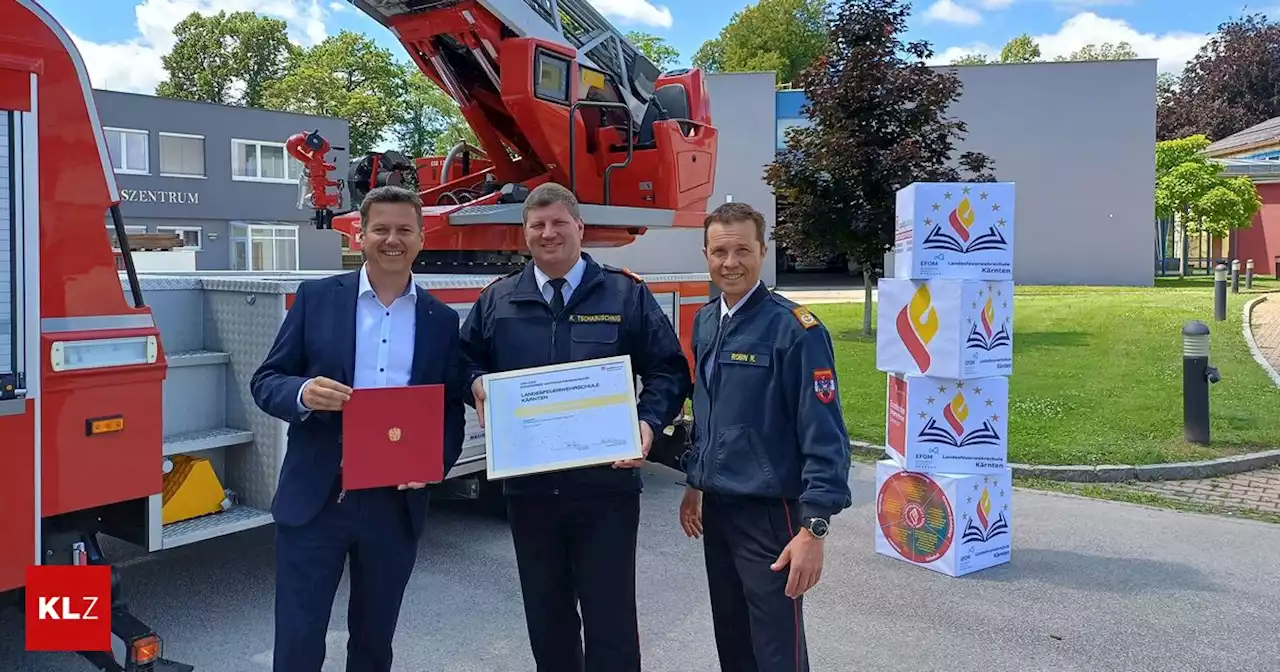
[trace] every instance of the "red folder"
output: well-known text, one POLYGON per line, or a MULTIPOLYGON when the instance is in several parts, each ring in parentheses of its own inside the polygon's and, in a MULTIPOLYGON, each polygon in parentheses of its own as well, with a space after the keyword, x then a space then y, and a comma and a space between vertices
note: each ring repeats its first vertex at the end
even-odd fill
POLYGON ((349 490, 397 486, 411 482, 436 483, 443 481, 443 437, 444 387, 440 385, 354 389, 343 409, 342 460, 342 487, 349 490))

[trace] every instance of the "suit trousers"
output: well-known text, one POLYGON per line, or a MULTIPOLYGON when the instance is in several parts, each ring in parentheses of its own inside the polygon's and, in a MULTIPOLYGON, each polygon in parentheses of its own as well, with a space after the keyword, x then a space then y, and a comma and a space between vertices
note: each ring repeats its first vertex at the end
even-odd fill
POLYGON ((636 549, 641 495, 636 491, 570 499, 562 495, 509 495, 508 511, 520 578, 528 632, 537 672, 640 672, 640 656, 636 599, 636 549))
POLYGON ((404 492, 391 488, 347 491, 340 502, 337 485, 316 518, 301 526, 276 525, 276 580, 274 672, 320 672, 326 656, 326 638, 334 599, 346 562, 350 561, 350 595, 348 605, 347 672, 390 672, 392 664, 392 643, 401 606, 402 597, 416 560, 417 539, 413 532, 404 492))
POLYGON ((809 666, 803 619, 803 596, 794 600, 784 594, 790 568, 775 572, 770 568, 801 526, 797 501, 720 495, 707 491, 703 496, 702 512, 705 566, 707 571, 714 632, 722 672, 808 672, 809 666))

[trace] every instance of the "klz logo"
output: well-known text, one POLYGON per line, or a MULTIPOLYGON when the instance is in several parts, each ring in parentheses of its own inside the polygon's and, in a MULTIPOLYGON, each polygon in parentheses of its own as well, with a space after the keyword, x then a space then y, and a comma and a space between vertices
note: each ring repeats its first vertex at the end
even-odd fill
POLYGON ((111 651, 111 571, 109 566, 95 565, 70 566, 66 565, 28 567, 26 579, 26 650, 31 651, 111 651))
POLYGON ((84 602, 83 610, 78 612, 73 610, 71 597, 58 597, 48 598, 41 596, 39 600, 39 620, 100 620, 94 608, 98 602, 98 597, 87 597, 81 598, 84 602))

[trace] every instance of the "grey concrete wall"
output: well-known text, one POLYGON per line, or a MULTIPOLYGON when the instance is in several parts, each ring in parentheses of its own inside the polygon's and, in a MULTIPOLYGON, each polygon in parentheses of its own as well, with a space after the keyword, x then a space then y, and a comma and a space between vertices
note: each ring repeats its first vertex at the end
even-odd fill
POLYGON ((959 149, 981 151, 994 159, 997 180, 1016 182, 1015 283, 1152 286, 1156 61, 1149 60, 956 66, 964 86, 962 97, 949 108, 949 115, 967 122, 968 136, 959 149))
MULTIPOLYGON (((706 77, 711 103, 712 121, 719 131, 715 192, 708 206, 709 210, 726 201, 730 195, 734 201, 748 202, 765 215, 770 235, 775 221, 776 201, 772 190, 763 178, 765 166, 773 161, 775 154, 775 73, 715 73, 706 77)), ((604 263, 626 266, 636 271, 653 273, 706 272, 707 265, 702 250, 702 229, 650 231, 630 245, 620 248, 587 250, 596 259, 604 263)), ((761 276, 767 284, 774 285, 776 278, 773 246, 771 241, 761 276)))

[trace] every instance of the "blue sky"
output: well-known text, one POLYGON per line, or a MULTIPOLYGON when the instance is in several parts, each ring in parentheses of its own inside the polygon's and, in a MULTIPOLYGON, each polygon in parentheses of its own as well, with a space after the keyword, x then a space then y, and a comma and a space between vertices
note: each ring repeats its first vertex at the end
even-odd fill
MULTIPOLYGON (((914 3, 908 37, 930 40, 942 63, 969 52, 997 53, 1007 39, 1025 32, 1037 38, 1046 58, 1067 54, 1089 42, 1128 41, 1142 57, 1158 58, 1160 70, 1177 72, 1192 57, 1219 23, 1247 9, 1241 0, 922 0, 914 3)), ((400 56, 402 49, 383 28, 342 1, 328 0, 40 0, 74 37, 85 58, 96 88, 152 93, 162 74, 159 58, 172 44, 171 26, 191 11, 252 9, 287 20, 293 40, 306 46, 344 29, 365 32, 400 56)), ((732 15, 748 4, 741 0, 610 0, 590 1, 622 30, 641 30, 661 36, 678 49, 686 63, 702 42, 715 36, 732 15)), ((1270 10, 1269 14, 1280 16, 1280 0, 1263 0, 1264 5, 1251 5, 1247 11, 1270 10)))

